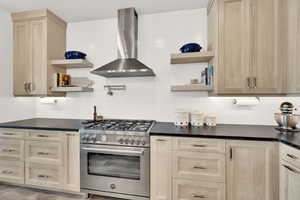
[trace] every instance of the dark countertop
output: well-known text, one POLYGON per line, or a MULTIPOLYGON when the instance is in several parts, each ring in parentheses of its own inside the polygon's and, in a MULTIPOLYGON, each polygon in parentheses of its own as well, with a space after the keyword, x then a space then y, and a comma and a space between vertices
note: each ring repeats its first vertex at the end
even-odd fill
POLYGON ((0 128, 6 128, 27 129, 45 130, 62 131, 70 131, 75 132, 79 131, 79 130, 81 126, 81 122, 85 120, 73 119, 64 119, 44 118, 33 118, 35 119, 31 119, 16 121, 4 123, 0 123, 0 128))
POLYGON ((213 138, 227 139, 250 140, 273 141, 279 141, 294 147, 300 149, 300 133, 281 133, 273 128, 275 126, 251 125, 230 125, 220 124, 215 127, 184 128, 176 127, 173 123, 161 122, 157 122, 152 129, 150 133, 151 135, 162 136, 192 137, 213 138))

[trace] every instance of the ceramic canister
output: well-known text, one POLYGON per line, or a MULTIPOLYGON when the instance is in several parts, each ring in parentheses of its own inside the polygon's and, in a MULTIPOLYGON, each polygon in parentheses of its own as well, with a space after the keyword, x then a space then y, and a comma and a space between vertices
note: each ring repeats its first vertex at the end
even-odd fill
POLYGON ((183 127, 187 127, 189 124, 190 120, 190 116, 189 112, 185 111, 176 111, 175 116, 175 125, 178 126, 183 127))
POLYGON ((191 115, 191 125, 196 127, 203 126, 204 124, 204 114, 199 112, 192 112, 191 115))

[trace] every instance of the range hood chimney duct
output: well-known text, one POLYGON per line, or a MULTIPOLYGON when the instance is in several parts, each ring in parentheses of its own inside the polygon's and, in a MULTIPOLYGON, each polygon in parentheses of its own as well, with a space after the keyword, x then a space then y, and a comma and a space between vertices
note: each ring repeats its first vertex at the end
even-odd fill
POLYGON ((118 44, 118 59, 115 60, 91 72, 91 73, 95 74, 109 78, 118 77, 134 77, 151 76, 155 76, 153 70, 145 65, 137 59, 138 27, 138 16, 134 8, 127 8, 118 10, 118 36, 117 40, 118 44))

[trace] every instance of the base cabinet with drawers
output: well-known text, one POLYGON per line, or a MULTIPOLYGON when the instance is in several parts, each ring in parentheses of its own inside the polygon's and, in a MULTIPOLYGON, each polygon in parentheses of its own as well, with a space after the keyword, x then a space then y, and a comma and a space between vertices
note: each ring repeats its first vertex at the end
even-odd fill
POLYGON ((80 150, 79 143, 79 133, 32 130, 0 129, 0 181, 13 184, 17 184, 44 189, 57 190, 66 192, 79 193, 80 191, 80 183, 79 154, 80 150))
POLYGON ((151 136, 151 200, 193 200, 197 199, 214 200, 278 200, 276 193, 278 190, 278 165, 277 142, 271 142, 249 141, 197 138, 151 136))
POLYGON ((280 200, 299 200, 300 198, 300 150, 298 150, 283 144, 280 144, 280 200))

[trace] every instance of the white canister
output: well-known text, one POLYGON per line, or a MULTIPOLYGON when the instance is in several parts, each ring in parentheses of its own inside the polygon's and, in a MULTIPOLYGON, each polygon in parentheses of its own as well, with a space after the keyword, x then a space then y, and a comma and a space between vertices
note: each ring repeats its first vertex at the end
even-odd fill
POLYGON ((203 126, 204 124, 204 114, 199 112, 192 112, 191 115, 191 125, 196 127, 203 126))
POLYGON ((214 116, 208 115, 210 116, 206 116, 205 119, 205 124, 210 127, 213 127, 217 125, 216 121, 216 117, 214 116))
POLYGON ((189 112, 185 111, 176 111, 175 116, 175 123, 173 123, 177 126, 183 127, 187 127, 189 124, 190 120, 190 116, 189 112))

